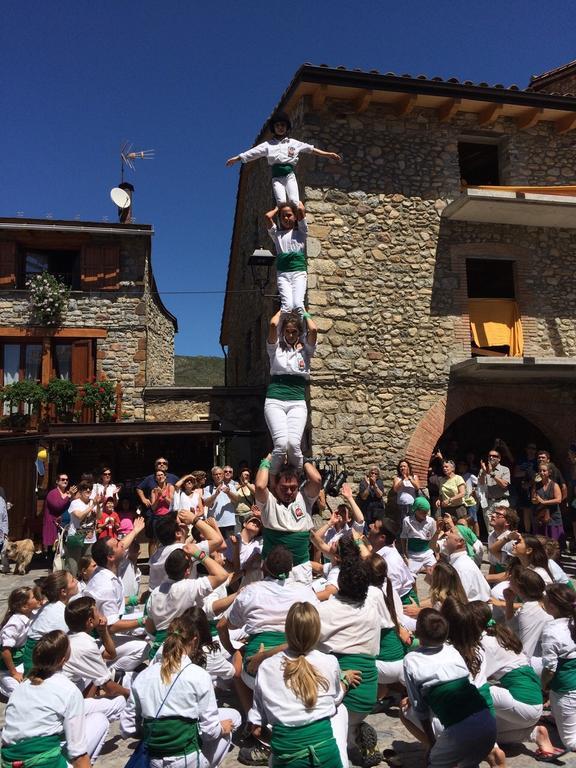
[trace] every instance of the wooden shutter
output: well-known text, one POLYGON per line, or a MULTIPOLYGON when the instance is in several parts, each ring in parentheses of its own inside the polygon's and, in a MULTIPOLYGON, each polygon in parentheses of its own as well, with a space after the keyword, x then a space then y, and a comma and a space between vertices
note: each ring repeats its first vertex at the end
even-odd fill
POLYGON ((102 249, 102 273, 101 288, 107 290, 117 290, 119 286, 119 259, 120 255, 118 246, 109 246, 102 249))
POLYGON ((88 246, 83 248, 81 258, 81 290, 96 290, 100 288, 102 277, 102 248, 88 246))
POLYGON ((16 285, 17 252, 15 242, 0 242, 0 288, 14 288, 16 285))
POLYGON ((74 383, 81 384, 91 379, 94 375, 94 341, 90 339, 77 340, 72 342, 71 369, 71 378, 74 383))

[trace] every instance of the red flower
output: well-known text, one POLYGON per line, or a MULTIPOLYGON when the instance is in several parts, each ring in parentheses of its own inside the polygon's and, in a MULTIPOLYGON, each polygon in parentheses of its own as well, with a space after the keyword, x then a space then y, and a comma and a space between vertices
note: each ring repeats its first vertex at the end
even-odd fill
POLYGON ((99 387, 98 391, 100 394, 104 394, 105 391, 103 387, 99 387))

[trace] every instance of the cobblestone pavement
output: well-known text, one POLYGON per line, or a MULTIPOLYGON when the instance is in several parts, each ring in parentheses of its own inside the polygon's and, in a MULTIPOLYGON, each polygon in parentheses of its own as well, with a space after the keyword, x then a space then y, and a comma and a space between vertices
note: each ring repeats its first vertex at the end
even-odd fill
MULTIPOLYGON (((368 721, 378 732, 380 749, 394 749, 398 758, 389 763, 384 759, 380 765, 400 765, 406 768, 424 768, 424 752, 407 732, 399 720, 397 708, 392 708, 387 714, 369 715, 368 721)), ((118 725, 114 722, 111 726, 108 740, 97 763, 98 768, 123 768, 129 757, 135 742, 123 740, 120 735, 118 725)), ((5 609, 7 596, 13 588, 31 583, 33 579, 46 574, 46 570, 42 568, 42 563, 35 560, 28 576, 0 575, 0 617, 5 609)), ((535 747, 531 744, 525 743, 507 751, 507 767, 512 768, 534 768, 536 762, 533 756, 535 747)), ((222 768, 238 768, 241 764, 237 761, 238 749, 236 745, 223 762, 222 768)), ((556 761, 554 765, 576 768, 576 754, 569 754, 556 761)), ((576 558, 566 558, 562 564, 571 574, 576 574, 576 558)), ((0 702, 0 724, 3 723, 5 704, 0 702)), ((551 734, 553 742, 561 746, 556 732, 553 728, 551 734)), ((420 595, 426 592, 426 584, 419 582, 420 595)))

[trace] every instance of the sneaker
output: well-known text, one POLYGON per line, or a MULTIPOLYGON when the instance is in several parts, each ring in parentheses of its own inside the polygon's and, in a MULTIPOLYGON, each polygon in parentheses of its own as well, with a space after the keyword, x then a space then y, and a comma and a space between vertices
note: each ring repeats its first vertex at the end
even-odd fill
POLYGON ((250 746, 244 746, 239 749, 237 760, 244 765, 268 765, 271 749, 260 743, 256 743, 250 746))
POLYGON ((377 734, 375 729, 366 722, 361 722, 356 729, 355 743, 361 755, 362 761, 362 768, 370 768, 373 766, 379 765, 382 759, 382 754, 378 751, 377 734))

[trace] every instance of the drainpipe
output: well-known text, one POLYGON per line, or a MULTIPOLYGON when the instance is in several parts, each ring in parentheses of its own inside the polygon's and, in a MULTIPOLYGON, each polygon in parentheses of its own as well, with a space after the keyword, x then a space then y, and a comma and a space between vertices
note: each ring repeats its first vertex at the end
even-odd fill
POLYGON ((225 361, 224 382, 224 386, 228 386, 228 356, 224 344, 220 344, 221 348, 222 349, 225 361))

